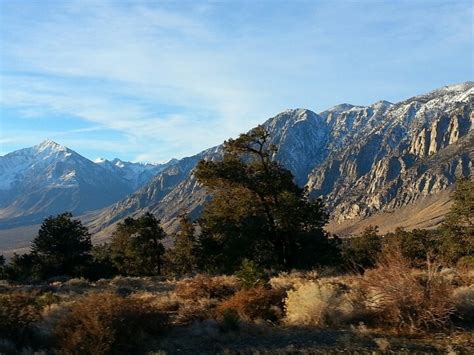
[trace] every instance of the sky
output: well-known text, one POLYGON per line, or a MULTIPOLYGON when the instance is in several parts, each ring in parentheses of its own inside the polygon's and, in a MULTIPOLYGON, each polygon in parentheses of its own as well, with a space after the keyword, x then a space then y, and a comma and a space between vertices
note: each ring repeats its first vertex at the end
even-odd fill
POLYGON ((442 1, 417 0, 401 1, 316 1, 224 1, 122 1, 0 0, 0 155, 50 139, 67 146, 90 159, 116 157, 132 161, 160 162, 192 155, 245 131, 288 108, 305 108, 319 112, 341 103, 367 105, 382 99, 394 102, 450 84, 473 80, 473 4, 472 0, 442 1))

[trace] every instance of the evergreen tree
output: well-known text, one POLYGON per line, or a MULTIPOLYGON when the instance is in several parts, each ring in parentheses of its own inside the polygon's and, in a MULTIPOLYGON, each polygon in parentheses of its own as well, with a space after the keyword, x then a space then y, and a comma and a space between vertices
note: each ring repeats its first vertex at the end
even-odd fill
POLYGON ((92 256, 92 262, 88 271, 87 276, 90 279, 95 280, 103 278, 111 278, 115 276, 119 273, 113 262, 111 248, 110 244, 94 245, 91 252, 92 256))
POLYGON ((382 240, 377 226, 368 226, 359 237, 354 237, 346 239, 343 245, 343 256, 349 268, 352 268, 360 272, 366 269, 374 266, 377 258, 382 249, 382 240))
POLYGON ((83 275, 88 264, 91 260, 90 254, 92 247, 91 238, 86 227, 82 225, 81 221, 72 219, 72 214, 68 212, 57 215, 56 217, 51 216, 45 219, 40 228, 37 236, 32 243, 32 251, 31 256, 36 264, 35 267, 40 278, 47 278, 52 276, 65 275, 74 277, 83 275))
POLYGON ((222 161, 199 161, 194 173, 199 182, 212 193, 212 199, 205 207, 199 222, 201 228, 200 245, 203 266, 209 269, 216 268, 220 271, 230 272, 236 270, 245 258, 263 266, 289 269, 294 267, 307 268, 319 263, 327 263, 332 261, 336 251, 333 241, 329 241, 323 227, 329 219, 320 200, 310 201, 307 197, 306 191, 295 184, 291 172, 271 159, 276 151, 275 147, 269 144, 270 136, 262 125, 248 133, 240 135, 236 140, 230 139, 224 143, 224 155, 222 161))
POLYGON ((23 254, 20 255, 15 253, 8 264, 4 268, 4 276, 7 280, 11 281, 20 282, 35 282, 41 280, 42 276, 40 275, 39 270, 41 266, 38 259, 34 257, 31 253, 23 254))
POLYGON ((167 258, 170 264, 170 268, 172 272, 178 275, 182 275, 191 273, 196 270, 196 252, 195 229, 194 225, 185 214, 180 216, 180 222, 179 231, 174 236, 174 245, 167 253, 167 258))
POLYGON ((438 255, 438 250, 440 241, 439 234, 435 231, 431 231, 423 229, 415 229, 411 231, 407 231, 401 228, 397 228, 394 232, 387 235, 385 239, 385 249, 390 250, 399 250, 404 258, 410 262, 413 267, 423 267, 427 261, 438 255))
POLYGON ((453 195, 453 203, 442 228, 441 227, 442 238, 440 247, 440 251, 445 261, 449 263, 455 263, 462 257, 474 255, 474 182, 469 177, 465 177, 459 179, 456 183, 453 195))
POLYGON ((464 236, 474 237, 474 182, 469 178, 464 177, 459 179, 456 183, 453 195, 453 203, 447 216, 445 223, 446 228, 464 236))
POLYGON ((160 275, 161 273, 164 250, 162 242, 166 235, 155 216, 148 212, 138 218, 126 218, 123 222, 118 224, 116 229, 113 234, 111 245, 112 260, 116 268, 121 274, 138 276, 143 275, 160 275))

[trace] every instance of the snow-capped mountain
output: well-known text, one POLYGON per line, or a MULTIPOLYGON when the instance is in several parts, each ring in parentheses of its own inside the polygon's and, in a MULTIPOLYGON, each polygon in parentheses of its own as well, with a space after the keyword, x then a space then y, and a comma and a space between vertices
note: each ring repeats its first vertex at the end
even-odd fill
POLYGON ((172 159, 166 163, 162 164, 140 163, 127 162, 116 158, 111 161, 103 158, 100 158, 93 161, 122 179, 135 191, 153 178, 157 174, 178 161, 176 159, 172 159))
MULTIPOLYGON (((424 95, 419 95, 398 103, 379 101, 369 106, 339 105, 318 114, 304 109, 288 110, 264 122, 278 150, 274 158, 291 170, 299 186, 306 186, 312 197, 324 196, 334 219, 338 221, 369 216, 380 211, 392 210, 416 202, 424 197, 451 188, 457 176, 471 176, 474 151, 472 127, 473 123, 474 82, 467 82, 462 84, 447 86, 424 95)), ((106 209, 96 217, 92 225, 96 231, 126 216, 139 214, 146 210, 155 213, 167 227, 172 225, 180 212, 186 210, 195 215, 199 213, 207 195, 198 185, 192 174, 193 168, 200 159, 217 159, 221 156, 222 146, 217 146, 189 158, 182 159, 164 170, 134 194, 106 209)))
MULTIPOLYGON (((341 104, 318 114, 305 109, 287 110, 263 123, 271 135, 271 143, 279 148, 273 158, 291 170, 299 186, 305 186, 312 197, 324 197, 334 220, 339 222, 367 217, 382 211, 393 211, 450 189, 458 176, 471 176, 474 155, 473 124, 474 82, 448 86, 396 103, 380 101, 368 106, 341 104)), ((172 228, 178 215, 185 210, 197 217, 209 196, 197 183, 191 172, 200 159, 221 159, 222 145, 211 148, 193 156, 160 165, 132 163, 102 160, 95 163, 49 140, 37 146, 14 152, 0 158, 0 224, 39 220, 48 214, 70 210, 76 213, 108 206, 87 219, 92 231, 97 232, 127 216, 150 211, 160 218, 165 227, 172 228)))
POLYGON ((160 166, 129 163, 116 160, 111 162, 116 168, 106 168, 103 163, 99 164, 93 162, 73 151, 50 140, 47 140, 33 147, 19 150, 0 157, 0 226, 5 227, 37 222, 49 215, 65 211, 70 211, 76 214, 105 207, 121 199, 136 189, 139 184, 146 183, 152 176, 155 171, 159 171, 160 166))

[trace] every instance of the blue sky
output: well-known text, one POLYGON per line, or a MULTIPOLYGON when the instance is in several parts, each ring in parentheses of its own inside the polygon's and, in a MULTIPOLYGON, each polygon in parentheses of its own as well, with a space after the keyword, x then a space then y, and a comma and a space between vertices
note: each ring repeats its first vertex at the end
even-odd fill
POLYGON ((393 102, 449 84, 473 80, 473 1, 211 1, 96 1, 0 0, 0 155, 50 138, 75 150, 91 159, 100 157, 159 162, 191 155, 241 133, 288 108, 307 108, 318 112, 342 102, 364 105, 383 99, 393 102))

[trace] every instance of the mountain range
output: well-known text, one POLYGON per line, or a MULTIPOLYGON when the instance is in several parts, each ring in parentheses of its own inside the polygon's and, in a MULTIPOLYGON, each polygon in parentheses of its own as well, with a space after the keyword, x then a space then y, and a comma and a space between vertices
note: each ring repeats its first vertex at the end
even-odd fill
POLYGON ((125 197, 147 182, 174 161, 160 165, 124 162, 118 159, 111 161, 103 159, 93 162, 70 149, 50 140, 46 140, 38 145, 13 152, 0 157, 0 225, 2 229, 39 222, 47 216, 69 210, 75 214, 80 214, 105 207, 125 197))
MULTIPOLYGON (((324 198, 335 222, 368 217, 378 212, 391 211, 414 203, 425 197, 451 188, 457 177, 472 175, 473 142, 472 125, 473 120, 474 82, 444 87, 426 94, 414 97, 395 104, 382 100, 369 106, 339 105, 318 114, 306 109, 287 110, 263 123, 271 135, 271 143, 279 147, 273 158, 292 171, 298 184, 307 188, 311 196, 324 198)), ((200 159, 219 159, 222 154, 222 144, 180 161, 161 172, 142 188, 98 214, 91 223, 96 232, 125 217, 149 211, 160 217, 167 227, 173 226, 177 215, 186 210, 196 217, 208 195, 199 187, 191 171, 200 159)))
MULTIPOLYGON (((474 82, 467 82, 441 88, 397 103, 380 101, 368 106, 342 104, 319 113, 304 109, 287 110, 262 123, 271 134, 271 143, 279 148, 272 157, 292 172, 298 185, 305 187, 312 198, 323 197, 331 213, 333 226, 346 225, 382 214, 389 214, 419 205, 427 207, 436 205, 436 196, 442 196, 444 200, 436 218, 430 215, 433 223, 439 223, 449 203, 446 197, 458 176, 472 176, 473 147, 473 124, 474 82)), ((84 220, 95 234, 105 236, 115 223, 128 216, 135 216, 149 210, 160 218, 166 229, 173 230, 176 226, 176 218, 183 210, 197 218, 208 195, 198 184, 191 171, 200 159, 220 159, 222 155, 222 144, 192 156, 160 165, 129 163, 118 160, 93 162, 68 149, 48 140, 37 146, 17 151, 0 157, 0 226, 4 229, 38 221, 46 215, 66 210, 79 214, 91 211, 84 220)))

